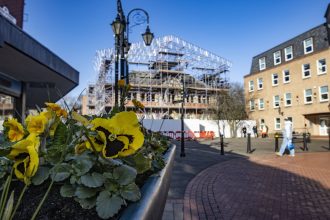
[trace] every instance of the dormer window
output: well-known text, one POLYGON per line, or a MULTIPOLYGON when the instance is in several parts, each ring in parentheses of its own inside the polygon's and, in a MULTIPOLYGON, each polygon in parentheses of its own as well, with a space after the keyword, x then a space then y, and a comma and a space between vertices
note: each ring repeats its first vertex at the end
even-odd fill
POLYGON ((308 54, 313 52, 313 38, 309 38, 303 41, 304 47, 304 54, 308 54))
POLYGON ((273 54, 274 56, 274 65, 277 65, 281 63, 281 51, 278 51, 273 54))
POLYGON ((263 57, 259 59, 259 69, 260 71, 266 69, 266 62, 265 57, 263 57))
POLYGON ((285 56, 285 61, 288 61, 292 59, 293 57, 293 47, 292 46, 288 46, 290 47, 286 47, 284 50, 285 56))

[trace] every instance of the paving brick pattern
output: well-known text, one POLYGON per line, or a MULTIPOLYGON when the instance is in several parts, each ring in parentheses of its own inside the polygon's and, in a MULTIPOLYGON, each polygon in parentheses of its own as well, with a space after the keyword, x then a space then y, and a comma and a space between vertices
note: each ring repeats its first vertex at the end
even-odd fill
POLYGON ((249 158, 238 158, 213 165, 199 173, 195 178, 190 181, 186 189, 183 201, 183 219, 187 220, 194 219, 303 219, 330 219, 330 152, 315 152, 306 154, 298 154, 293 158, 287 156, 281 157, 277 157, 273 155, 253 156, 249 158))

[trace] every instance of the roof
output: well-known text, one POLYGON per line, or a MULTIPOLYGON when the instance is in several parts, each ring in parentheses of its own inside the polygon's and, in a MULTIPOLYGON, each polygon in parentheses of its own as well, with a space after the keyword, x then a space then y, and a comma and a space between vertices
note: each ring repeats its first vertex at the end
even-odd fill
POLYGON ((57 101, 79 84, 79 72, 72 67, 56 55, 17 26, 13 24, 4 17, 0 15, 0 76, 9 77, 16 81, 26 83, 27 88, 26 105, 28 107, 35 107, 35 105, 43 106, 45 101, 57 102, 57 101))
POLYGON ((291 39, 253 57, 251 67, 250 74, 261 72, 259 69, 259 59, 265 56, 266 60, 266 70, 270 68, 274 67, 273 53, 277 51, 281 51, 281 58, 282 64, 286 62, 284 58, 284 48, 291 46, 293 46, 293 59, 295 59, 304 56, 303 41, 308 38, 313 37, 314 53, 325 49, 329 47, 328 36, 327 29, 325 23, 320 25, 315 27, 291 39))

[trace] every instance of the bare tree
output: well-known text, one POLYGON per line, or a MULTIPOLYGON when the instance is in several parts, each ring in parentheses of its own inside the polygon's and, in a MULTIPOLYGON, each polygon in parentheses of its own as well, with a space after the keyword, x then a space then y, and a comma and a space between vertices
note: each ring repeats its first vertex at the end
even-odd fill
MULTIPOLYGON (((216 99, 215 108, 214 106, 215 117, 218 121, 218 125, 221 120, 226 120, 229 124, 232 137, 236 137, 238 127, 241 121, 246 119, 247 115, 245 110, 244 89, 242 84, 238 83, 233 83, 228 90, 223 90, 218 93, 216 99)), ((224 126, 223 129, 224 131, 224 126)), ((220 128, 219 131, 220 133, 220 128)))

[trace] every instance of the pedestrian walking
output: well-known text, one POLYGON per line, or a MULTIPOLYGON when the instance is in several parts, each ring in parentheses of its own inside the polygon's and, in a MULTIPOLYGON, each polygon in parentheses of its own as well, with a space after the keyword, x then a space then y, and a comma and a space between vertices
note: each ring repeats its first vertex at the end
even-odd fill
POLYGON ((257 127, 256 124, 254 127, 253 125, 253 129, 254 135, 257 139, 258 138, 258 134, 257 127))
POLYGON ((288 148, 290 151, 290 156, 294 157, 295 155, 294 149, 292 146, 292 122, 286 117, 284 120, 283 138, 283 141, 279 152, 275 153, 279 156, 281 156, 283 155, 286 148, 288 148))
POLYGON ((246 138, 246 134, 247 130, 245 126, 242 128, 243 135, 245 139, 246 138))

